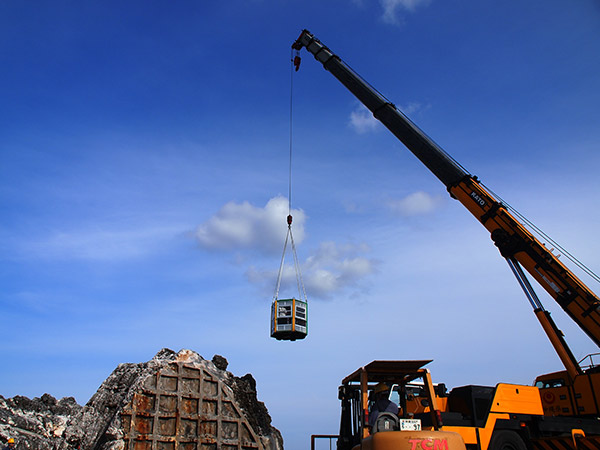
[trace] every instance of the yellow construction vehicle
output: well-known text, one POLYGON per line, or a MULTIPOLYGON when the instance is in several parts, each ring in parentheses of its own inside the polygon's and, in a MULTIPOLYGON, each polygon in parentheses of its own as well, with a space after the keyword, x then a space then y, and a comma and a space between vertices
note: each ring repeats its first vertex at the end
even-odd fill
POLYGON ((384 361, 378 360, 365 365, 344 378, 339 389, 341 404, 340 430, 338 435, 312 435, 312 449, 316 440, 320 438, 337 439, 337 450, 373 449, 378 450, 452 450, 462 448, 469 450, 540 450, 577 449, 596 450, 600 445, 600 423, 597 418, 567 417, 548 417, 544 415, 539 388, 531 386, 500 383, 494 387, 470 385, 454 388, 448 394, 443 384, 434 385, 429 371, 424 368, 432 360, 402 361, 384 361), (373 417, 373 393, 382 382, 392 389, 389 397, 397 407, 396 413, 386 412, 373 417))
POLYGON ((375 389, 382 385, 395 388, 395 392, 405 392, 410 383, 420 382, 420 401, 429 407, 430 415, 439 413, 436 402, 436 395, 429 371, 422 367, 432 361, 374 361, 358 369, 343 379, 339 391, 339 398, 341 402, 341 410, 340 435, 313 436, 312 443, 317 437, 337 438, 337 450, 361 449, 366 450, 465 450, 465 444, 460 434, 447 430, 442 430, 434 416, 429 418, 429 426, 425 429, 421 427, 421 419, 408 414, 401 414, 402 410, 406 411, 406 403, 394 404, 396 412, 386 412, 376 413, 373 407, 374 401, 373 396, 375 389))
MULTIPOLYGON (((525 273, 526 270, 595 343, 600 346, 600 299, 510 212, 508 207, 496 198, 478 179, 463 168, 390 102, 372 87, 308 31, 304 30, 291 47, 298 52, 304 47, 336 78, 444 184, 452 197, 462 203, 491 234, 492 239, 514 274, 533 308, 535 314, 565 367, 564 371, 538 377, 535 386, 527 386, 500 384, 495 387, 468 386, 452 389, 445 402, 437 401, 443 408, 439 409, 440 416, 432 415, 431 427, 457 431, 462 435, 466 444, 480 450, 522 450, 526 448, 572 448, 589 445, 597 450, 600 446, 600 367, 591 363, 584 369, 572 354, 562 334, 538 298, 525 273), (436 424, 435 416, 443 421, 436 424)), ((300 58, 297 53, 293 63, 299 68, 300 58)))

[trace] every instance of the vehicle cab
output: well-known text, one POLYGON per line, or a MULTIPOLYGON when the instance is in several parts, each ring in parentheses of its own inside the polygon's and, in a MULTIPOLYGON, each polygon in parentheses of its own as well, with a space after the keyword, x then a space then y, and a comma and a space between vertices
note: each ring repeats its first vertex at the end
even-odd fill
POLYGON ((441 424, 435 391, 429 371, 423 367, 432 360, 419 360, 415 361, 374 361, 358 369, 343 379, 338 391, 342 410, 337 450, 369 449, 384 450, 390 449, 411 450, 464 450, 465 446, 461 436, 457 433, 441 431, 441 424), (397 414, 389 412, 376 413, 373 409, 375 388, 383 383, 389 387, 391 400, 397 399, 397 414), (421 426, 421 418, 415 418, 415 411, 429 414, 428 422, 433 425, 424 430, 421 426))

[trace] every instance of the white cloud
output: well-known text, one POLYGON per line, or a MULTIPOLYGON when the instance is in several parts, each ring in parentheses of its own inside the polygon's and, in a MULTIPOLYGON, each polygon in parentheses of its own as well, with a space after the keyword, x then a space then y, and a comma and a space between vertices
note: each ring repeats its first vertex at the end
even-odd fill
MULTIPOLYGON (((350 113, 349 125, 355 131, 360 134, 376 131, 380 123, 364 105, 360 104, 355 110, 350 113)), ((418 102, 411 102, 398 108, 401 112, 408 116, 414 115, 418 112, 429 109, 418 102)))
POLYGON ((417 102, 411 102, 399 108, 402 112, 408 116, 409 116, 425 109, 421 103, 417 102))
MULTIPOLYGON (((231 202, 226 204, 212 217, 196 229, 196 237, 201 246, 208 249, 227 251, 255 250, 264 254, 281 255, 286 235, 285 219, 288 212, 288 204, 286 199, 280 196, 272 199, 262 208, 251 205, 247 202, 239 203, 231 202)), ((300 273, 309 298, 328 298, 349 288, 354 288, 375 270, 375 261, 365 256, 370 250, 368 246, 351 244, 340 245, 333 242, 326 242, 319 245, 300 266, 300 273)), ((298 288, 297 275, 293 263, 293 257, 290 243, 288 243, 281 278, 279 297, 303 295, 302 289, 298 288)), ((247 280, 253 284, 258 285, 266 292, 274 292, 279 269, 278 264, 267 270, 255 265, 248 267, 245 273, 247 280)), ((295 245, 300 243, 304 236, 305 214, 301 211, 293 211, 294 220, 293 231, 295 245)))
MULTIPOLYGON (((339 245, 333 242, 325 242, 320 245, 306 260, 300 267, 300 272, 308 299, 314 298, 327 299, 348 289, 358 287, 365 278, 374 272, 377 264, 375 260, 363 255, 371 250, 364 244, 357 245, 351 244, 339 245)), ((292 264, 285 264, 282 274, 279 297, 294 296, 301 293, 297 285, 296 272, 292 264)), ((274 290, 278 273, 278 270, 261 270, 251 266, 246 273, 247 278, 251 283, 263 285, 274 290)))
POLYGON ((384 11, 382 17, 385 23, 396 24, 401 23, 396 12, 400 9, 410 12, 414 12, 416 8, 423 5, 424 6, 430 3, 430 0, 380 0, 380 3, 384 11))
MULTIPOLYGON (((279 196, 269 200, 264 207, 256 207, 247 202, 240 203, 230 202, 226 204, 214 215, 196 229, 195 236, 201 247, 214 250, 256 250, 262 253, 273 254, 281 251, 287 231, 286 218, 288 214, 288 202, 286 198, 279 196)), ((292 226, 294 241, 299 244, 304 239, 304 231, 305 213, 300 210, 292 210, 293 222, 292 226)))
POLYGON ((365 106, 361 105, 350 114, 350 120, 349 124, 357 133, 362 134, 376 130, 378 125, 379 125, 379 121, 373 117, 372 113, 365 107, 365 106))
POLYGON ((333 242, 326 242, 321 244, 315 253, 307 259, 304 268, 306 289, 314 295, 323 298, 327 298, 350 287, 355 287, 366 277, 375 271, 376 261, 362 256, 370 250, 366 244, 355 245, 353 244, 339 245, 333 242))
POLYGON ((432 196, 422 191, 417 191, 402 198, 388 201, 388 206, 391 211, 406 217, 411 216, 425 215, 434 211, 443 201, 441 196, 432 196))

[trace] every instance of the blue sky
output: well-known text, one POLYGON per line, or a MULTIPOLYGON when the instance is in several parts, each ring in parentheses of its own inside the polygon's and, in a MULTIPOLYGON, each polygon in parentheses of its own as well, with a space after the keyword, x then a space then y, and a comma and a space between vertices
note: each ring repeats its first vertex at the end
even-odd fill
MULTIPOLYGON (((1 104, 0 109, 0 312, 3 322, 1 396, 72 396, 84 404, 118 363, 147 361, 163 347, 193 349, 209 360, 216 353, 226 357, 234 374, 254 373, 260 399, 265 402, 289 449, 306 448, 311 434, 337 433, 339 419, 337 385, 343 376, 373 359, 432 359, 433 380, 452 386, 503 382, 531 383, 537 374, 561 369, 518 285, 484 229, 390 133, 371 119, 354 97, 304 50, 301 70, 293 75, 293 230, 309 301, 309 338, 296 343, 276 342, 268 336, 270 307, 286 229, 290 119, 290 45, 306 27, 403 111, 455 159, 597 273, 600 267, 598 180, 600 129, 600 6, 596 1, 344 0, 293 2, 282 0, 143 2, 52 1, 32 5, 8 0, 0 3, 1 104)), ((577 358, 597 350, 539 288, 541 300, 562 328, 577 358)), ((279 297, 297 294, 288 269, 279 297)), ((583 278, 596 293, 599 286, 583 278)))

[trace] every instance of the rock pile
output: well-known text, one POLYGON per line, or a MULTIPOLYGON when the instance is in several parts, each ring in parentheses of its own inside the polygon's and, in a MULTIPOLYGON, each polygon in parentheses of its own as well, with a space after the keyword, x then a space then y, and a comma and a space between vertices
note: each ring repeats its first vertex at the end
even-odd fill
POLYGON ((217 354, 210 362, 191 350, 182 350, 178 353, 164 348, 150 361, 138 364, 121 364, 115 369, 85 406, 79 406, 71 396, 58 400, 47 394, 33 400, 20 396, 7 399, 0 396, 0 446, 5 444, 9 437, 15 437, 18 449, 35 450, 55 449, 60 450, 78 449, 87 450, 197 450, 252 450, 283 450, 283 440, 278 430, 271 426, 271 418, 264 404, 257 399, 256 383, 251 373, 239 378, 227 371, 227 360, 217 354))

